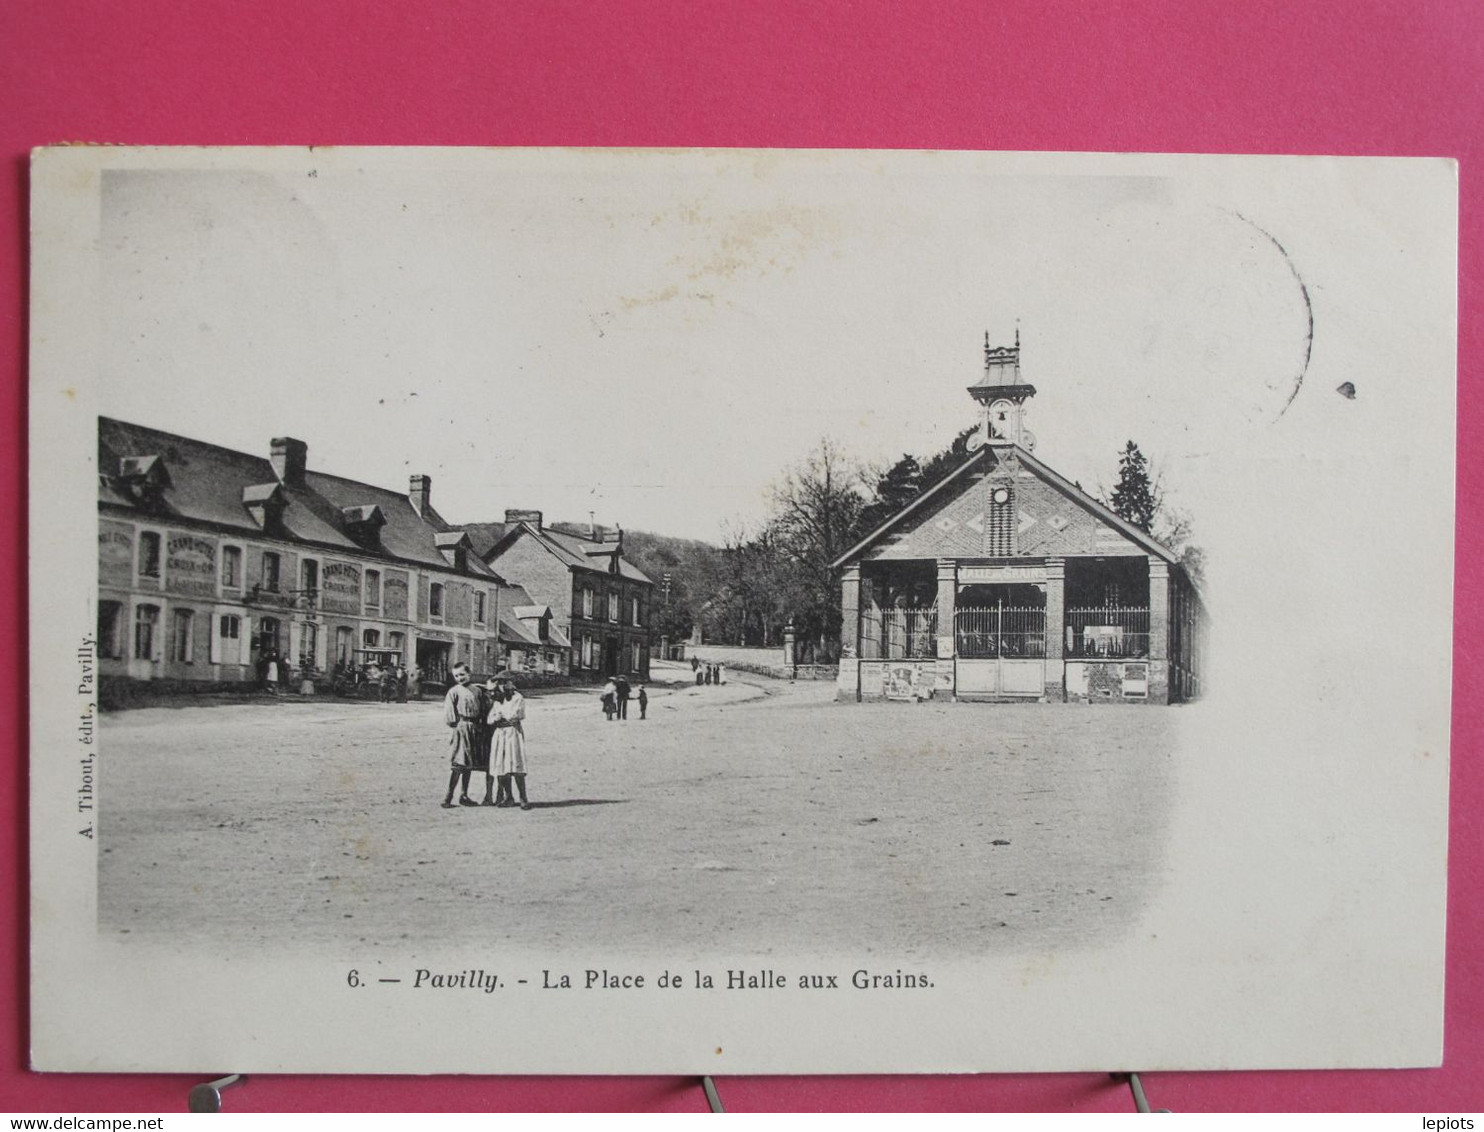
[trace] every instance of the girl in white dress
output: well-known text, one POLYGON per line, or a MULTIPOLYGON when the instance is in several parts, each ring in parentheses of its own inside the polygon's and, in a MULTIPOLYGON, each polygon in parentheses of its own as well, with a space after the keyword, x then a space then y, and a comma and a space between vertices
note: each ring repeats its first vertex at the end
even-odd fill
POLYGON ((497 688, 487 721, 492 729, 492 743, 490 757, 490 773, 496 777, 498 785, 495 806, 512 807, 515 803, 511 781, 519 795, 521 810, 528 810, 532 808, 527 796, 524 732, 525 702, 509 675, 496 676, 497 688))

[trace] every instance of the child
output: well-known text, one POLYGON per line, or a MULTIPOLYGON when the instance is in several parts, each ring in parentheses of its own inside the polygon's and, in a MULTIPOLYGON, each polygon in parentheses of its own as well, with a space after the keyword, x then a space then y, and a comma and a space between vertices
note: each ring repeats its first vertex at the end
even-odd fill
POLYGON ((646 688, 643 684, 640 684, 637 695, 637 700, 640 711, 640 719, 643 720, 646 718, 648 699, 646 688))
POLYGON ((525 715, 524 698, 516 689, 513 679, 508 673, 503 672, 496 677, 498 689, 488 716, 493 735, 490 775, 498 779, 499 793, 492 804, 487 791, 485 805, 509 807, 516 805, 511 787, 512 781, 520 799, 520 809, 532 810, 526 791, 526 770, 523 722, 525 715))
POLYGON ((443 808, 454 808, 454 794, 456 787, 460 789, 459 805, 472 806, 479 804, 469 798, 468 791, 471 772, 477 760, 485 706, 485 702, 479 691, 470 685, 471 676, 467 665, 460 662, 453 667, 455 685, 449 689, 445 699, 445 723, 452 731, 450 738, 450 778, 443 808))

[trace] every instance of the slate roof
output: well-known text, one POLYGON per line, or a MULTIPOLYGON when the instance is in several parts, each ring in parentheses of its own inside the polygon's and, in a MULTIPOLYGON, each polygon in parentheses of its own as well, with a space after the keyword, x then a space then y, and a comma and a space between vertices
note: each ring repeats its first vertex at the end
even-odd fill
MULTIPOLYGON (((245 499, 266 495, 268 487, 280 486, 284 502, 280 531, 267 535, 321 548, 386 558, 449 570, 449 564, 439 545, 455 529, 430 507, 420 516, 406 494, 307 469, 302 485, 279 484, 270 460, 147 427, 99 417, 99 508, 174 521, 197 523, 249 537, 266 537, 245 506, 245 499), (116 485, 121 459, 149 455, 160 457, 169 473, 169 483, 161 489, 159 509, 145 511, 116 485), (347 512, 376 505, 386 521, 379 531, 379 549, 367 549, 347 534, 347 512)), ((499 575, 472 553, 467 558, 467 573, 499 580, 499 575)))
POLYGON ((554 617, 548 620, 548 640, 542 642, 536 623, 539 618, 532 615, 542 610, 549 611, 549 607, 535 604, 522 586, 513 585, 506 590, 503 598, 511 603, 509 610, 502 607, 499 629, 499 639, 507 643, 538 647, 571 648, 571 642, 561 630, 554 617))
MULTIPOLYGON (((619 544, 590 539, 545 527, 539 528, 533 523, 524 522, 508 526, 504 534, 482 555, 488 562, 516 540, 522 532, 536 539, 569 568, 609 575, 608 558, 619 549, 619 544)), ((641 570, 619 554, 619 576, 651 586, 655 583, 641 570)))

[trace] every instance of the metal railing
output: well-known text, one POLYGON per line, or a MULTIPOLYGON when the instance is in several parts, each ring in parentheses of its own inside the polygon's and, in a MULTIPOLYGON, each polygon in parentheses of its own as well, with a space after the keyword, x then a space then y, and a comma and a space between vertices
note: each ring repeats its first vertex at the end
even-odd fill
POLYGON ((927 609, 877 608, 869 607, 862 612, 861 643, 861 660, 889 660, 936 657, 937 611, 935 606, 927 609))
POLYGON ((1068 658, 1136 658, 1149 656, 1150 627, 1149 608, 1142 607, 1106 605, 1095 607, 1076 607, 1067 609, 1067 634, 1065 654, 1068 658))
POLYGON ((957 656, 965 659, 1010 658, 1044 658, 1046 654, 1045 623, 1045 607, 996 605, 992 607, 957 609, 955 619, 957 656))

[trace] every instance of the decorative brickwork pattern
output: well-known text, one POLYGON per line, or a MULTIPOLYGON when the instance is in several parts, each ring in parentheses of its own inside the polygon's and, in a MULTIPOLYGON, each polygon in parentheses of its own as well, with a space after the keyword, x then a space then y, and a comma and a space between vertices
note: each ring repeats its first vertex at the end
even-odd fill
POLYGON ((1019 466, 1012 481, 979 469, 972 470, 865 553, 868 560, 897 560, 945 558, 1146 555, 1148 551, 1100 517, 1091 498, 1076 496, 1043 479, 1026 466, 1019 466), (991 507, 990 492, 994 483, 1012 483, 1010 501, 1004 515, 998 517, 991 507))

